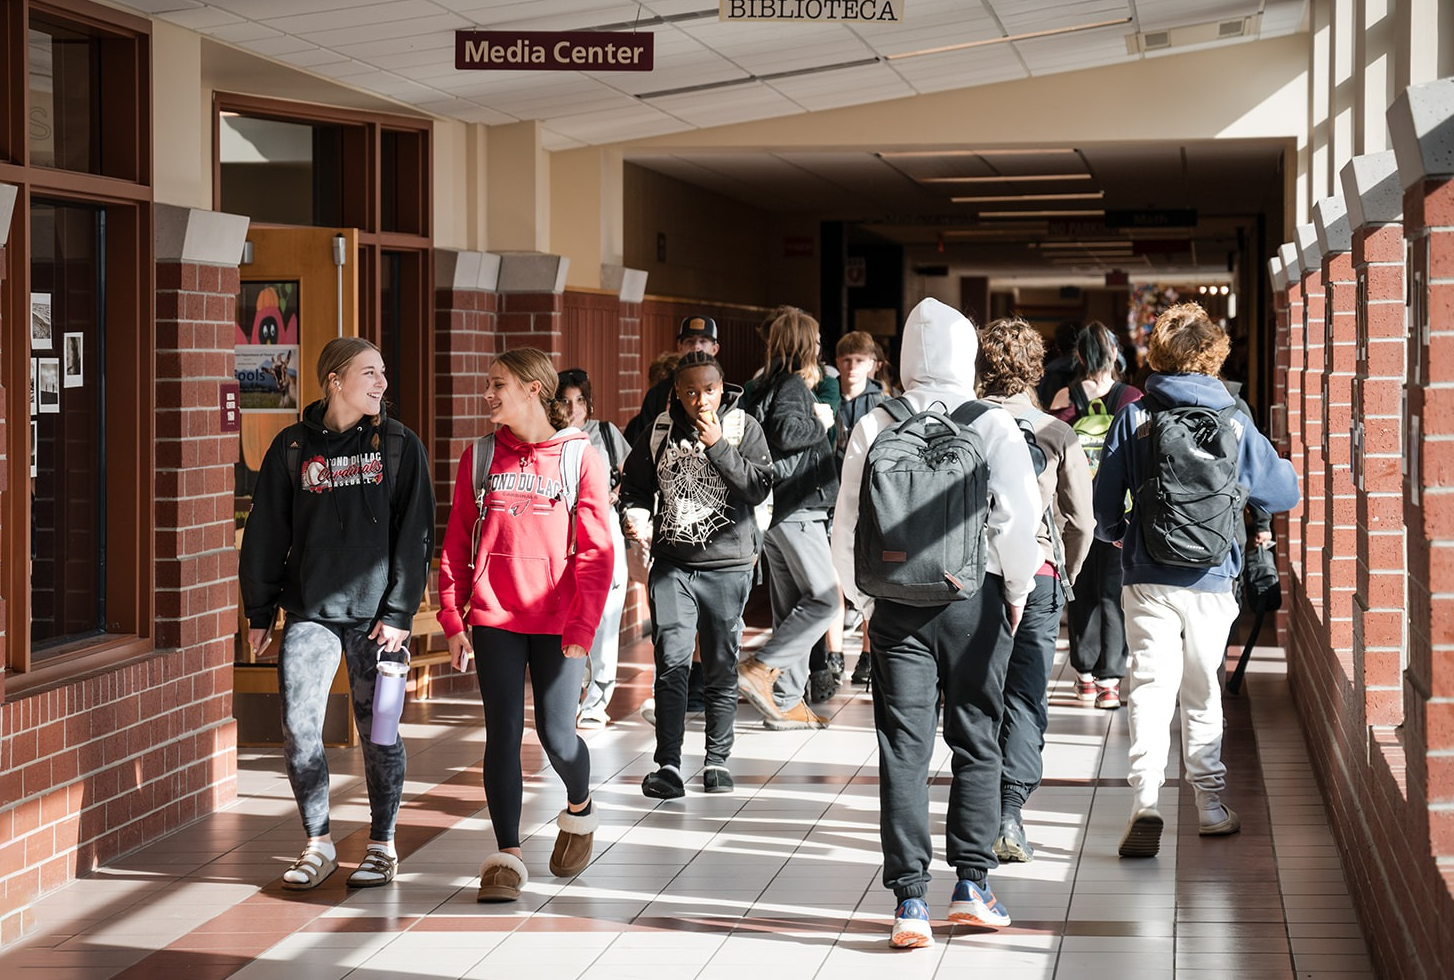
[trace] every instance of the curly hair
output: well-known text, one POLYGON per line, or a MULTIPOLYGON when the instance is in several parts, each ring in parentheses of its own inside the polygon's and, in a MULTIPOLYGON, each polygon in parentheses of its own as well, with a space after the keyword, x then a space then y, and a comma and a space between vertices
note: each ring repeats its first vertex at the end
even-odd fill
POLYGON ((1037 383, 1043 377, 1045 348, 1043 338, 1038 330, 1020 318, 997 318, 979 331, 979 351, 976 369, 978 390, 981 395, 1010 396, 1029 391, 1033 395, 1037 383))
POLYGON ((1217 376, 1230 351, 1230 338, 1224 328, 1211 320, 1199 304, 1192 302, 1171 306, 1157 317, 1148 342, 1148 363, 1152 370, 1161 373, 1193 373, 1217 376))
POLYGON ((536 348, 524 347, 509 350, 501 354, 495 359, 495 363, 506 369, 526 387, 532 380, 540 383, 539 399, 552 426, 558 430, 569 427, 569 417, 563 404, 554 399, 558 386, 558 375, 553 366, 549 354, 536 348))

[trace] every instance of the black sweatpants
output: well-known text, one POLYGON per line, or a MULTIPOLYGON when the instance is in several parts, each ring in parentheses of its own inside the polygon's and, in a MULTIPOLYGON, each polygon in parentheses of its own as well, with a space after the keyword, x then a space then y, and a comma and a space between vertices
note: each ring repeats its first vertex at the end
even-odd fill
POLYGON ((952 775, 946 822, 946 857, 960 879, 982 880, 997 863, 992 849, 1000 818, 1001 757, 998 736, 1003 714, 1003 688, 1012 645, 1000 576, 986 575, 982 588, 969 599, 933 607, 914 607, 883 600, 875 602, 869 627, 873 656, 873 703, 879 750, 881 844, 884 858, 884 883, 899 900, 926 895, 933 852, 929 818, 928 769, 935 743, 941 691, 944 703, 944 737, 952 752, 952 775))
POLYGON ((1076 672, 1093 674, 1097 680, 1120 679, 1126 672, 1128 653, 1121 600, 1122 578, 1122 551, 1112 543, 1095 539, 1075 583, 1074 597, 1068 604, 1068 629, 1070 644, 1070 661, 1076 672))

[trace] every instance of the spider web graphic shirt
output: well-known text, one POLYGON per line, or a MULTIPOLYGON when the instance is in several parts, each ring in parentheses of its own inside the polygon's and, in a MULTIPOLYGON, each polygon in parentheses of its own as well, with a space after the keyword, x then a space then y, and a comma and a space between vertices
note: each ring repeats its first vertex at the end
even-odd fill
POLYGON ((698 440, 667 441, 658 462, 657 471, 662 503, 659 530, 661 537, 674 544, 704 546, 718 530, 731 524, 726 515, 728 500, 728 489, 721 475, 705 455, 705 447, 698 440))

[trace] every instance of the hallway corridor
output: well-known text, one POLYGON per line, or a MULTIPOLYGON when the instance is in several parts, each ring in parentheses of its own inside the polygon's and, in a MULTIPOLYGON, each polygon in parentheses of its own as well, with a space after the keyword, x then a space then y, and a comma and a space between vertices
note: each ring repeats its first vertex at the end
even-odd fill
MULTIPOLYGON (((995 933, 936 923, 932 949, 896 952, 886 945, 893 898, 879 884, 876 757, 869 698, 857 687, 832 699, 832 728, 815 732, 769 733, 745 704, 739 711, 734 795, 707 797, 694 773, 685 800, 659 803, 641 796, 638 782, 651 767, 652 730, 636 711, 602 731, 588 732, 603 820, 592 865, 575 881, 550 878, 545 869, 563 793, 551 772, 526 778, 525 855, 534 877, 519 904, 482 906, 474 901, 479 861, 492 849, 479 774, 483 730, 478 702, 459 698, 410 704, 404 728, 411 756, 400 827, 401 874, 393 886, 349 891, 343 883, 368 834, 358 750, 331 750, 335 830, 342 870, 311 894, 284 893, 279 877, 300 846, 296 814, 277 750, 239 749, 238 802, 35 903, 32 935, 0 956, 0 973, 17 980, 284 980, 334 980, 691 978, 717 980, 755 975, 842 980, 983 976, 1001 980, 1353 980, 1373 975, 1288 694, 1281 651, 1258 647, 1242 699, 1227 698, 1229 797, 1244 820, 1240 836, 1199 839, 1189 789, 1169 778, 1161 800, 1168 824, 1157 860, 1121 860, 1114 851, 1128 813, 1126 711, 1099 711, 1075 701, 1062 649, 1053 686, 1044 783, 1024 813, 1036 860, 994 871, 990 881, 1015 918, 1013 926, 995 933)), ((626 650, 616 712, 647 697, 649 644, 626 650)), ((936 839, 940 849, 948 754, 941 744, 935 759, 936 839)), ((953 874, 940 862, 929 904, 942 916, 953 874)), ((688 722, 688 759, 701 752, 700 715, 688 722)), ((537 744, 527 742, 527 772, 545 765, 537 744)))

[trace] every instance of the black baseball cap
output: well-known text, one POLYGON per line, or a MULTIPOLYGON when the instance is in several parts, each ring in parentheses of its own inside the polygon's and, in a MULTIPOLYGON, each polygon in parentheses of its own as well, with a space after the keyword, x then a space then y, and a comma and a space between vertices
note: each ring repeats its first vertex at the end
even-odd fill
POLYGON ((683 319, 677 337, 677 341, 695 337, 703 337, 716 342, 718 338, 717 326, 713 318, 702 316, 691 316, 683 319))

